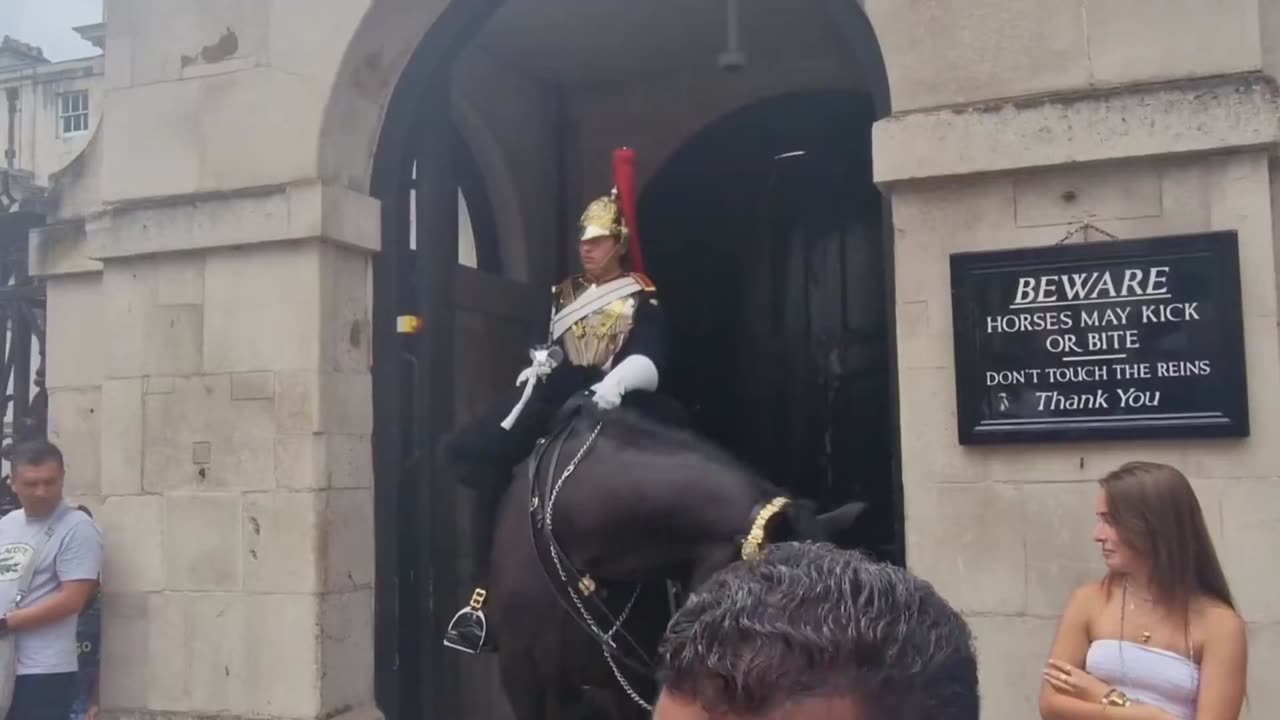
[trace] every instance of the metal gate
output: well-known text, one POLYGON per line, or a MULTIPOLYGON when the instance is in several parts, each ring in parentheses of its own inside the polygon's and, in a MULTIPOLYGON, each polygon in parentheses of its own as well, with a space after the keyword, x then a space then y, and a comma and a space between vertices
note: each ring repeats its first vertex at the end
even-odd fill
POLYGON ((7 481, 0 484, 0 515, 17 507, 18 503, 8 484, 8 459, 14 443, 47 436, 47 395, 45 387, 45 331, 46 309, 44 283, 29 274, 29 237, 31 229, 45 225, 44 192, 33 183, 31 174, 15 169, 15 120, 18 98, 17 89, 6 89, 8 125, 4 167, 0 171, 0 328, 3 346, 0 356, 0 416, 3 420, 3 433, 0 439, 0 456, 3 460, 3 479, 7 481))

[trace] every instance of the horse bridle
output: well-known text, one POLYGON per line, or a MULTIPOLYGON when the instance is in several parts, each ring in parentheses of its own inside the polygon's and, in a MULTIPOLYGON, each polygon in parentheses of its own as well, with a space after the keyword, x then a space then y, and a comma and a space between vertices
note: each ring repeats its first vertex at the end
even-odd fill
MULTIPOLYGON (((542 538, 564 586, 557 586, 553 580, 551 569, 546 567, 541 552, 536 552, 544 567, 544 577, 552 587, 553 593, 568 613, 599 645, 612 666, 615 659, 637 672, 650 677, 654 674, 654 662, 643 650, 639 643, 621 628, 642 586, 637 584, 631 601, 619 616, 615 617, 599 597, 595 580, 578 570, 556 540, 549 520, 558 488, 573 471, 592 446, 601 427, 598 423, 575 457, 566 467, 557 481, 556 475, 560 457, 573 425, 575 410, 559 424, 549 436, 540 440, 529 463, 531 530, 536 551, 542 538), (624 653, 612 639, 616 634, 640 656, 639 661, 624 653), (538 482, 538 472, 549 449, 551 461, 546 465, 545 483, 538 482), (608 633, 603 631, 584 603, 592 606, 594 614, 613 627, 608 633)), ((615 666, 614 669, 619 681, 637 703, 646 705, 631 689, 615 666)))
MULTIPOLYGON (((549 435, 539 440, 528 465, 530 488, 530 526, 536 554, 544 568, 544 576, 559 602, 580 627, 592 637, 600 647, 620 684, 632 699, 647 710, 652 709, 631 687, 614 663, 615 658, 634 671, 649 677, 654 675, 655 663, 622 627, 632 608, 642 586, 637 582, 631 600, 617 618, 600 599, 594 579, 577 569, 555 539, 551 524, 551 518, 555 497, 564 482, 590 450, 604 422, 598 422, 578 452, 557 479, 556 474, 560 458, 579 409, 575 409, 566 416, 549 435), (539 535, 543 539, 564 585, 557 588, 538 548, 539 535), (611 638, 618 634, 641 658, 637 660, 625 654, 611 638), (608 633, 603 631, 582 602, 589 602, 597 614, 613 627, 608 633), (549 449, 551 462, 546 465, 545 483, 538 482, 538 472, 549 449)), ((751 527, 740 542, 740 557, 751 562, 759 557, 767 541, 766 532, 769 521, 793 501, 788 497, 778 496, 753 507, 751 527)))
POLYGON ((758 559, 762 552, 767 539, 765 534, 769 521, 791 503, 791 499, 785 496, 778 496, 756 507, 752 514, 753 519, 752 524, 747 534, 741 542, 740 556, 743 560, 750 561, 758 559))

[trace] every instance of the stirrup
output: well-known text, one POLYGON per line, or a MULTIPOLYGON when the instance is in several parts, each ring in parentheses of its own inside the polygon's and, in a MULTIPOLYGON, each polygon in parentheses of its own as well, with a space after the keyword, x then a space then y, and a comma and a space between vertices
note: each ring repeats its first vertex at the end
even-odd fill
POLYGON ((478 654, 482 651, 487 635, 487 620, 481 608, 486 597, 486 590, 477 588, 467 606, 457 612, 450 622, 443 641, 444 646, 472 654, 478 654))

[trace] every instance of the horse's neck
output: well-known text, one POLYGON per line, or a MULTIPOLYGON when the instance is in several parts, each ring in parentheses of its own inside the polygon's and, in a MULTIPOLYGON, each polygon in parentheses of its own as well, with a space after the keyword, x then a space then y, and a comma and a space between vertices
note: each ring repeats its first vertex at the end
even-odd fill
MULTIPOLYGON (((684 450, 667 454, 638 452, 601 436, 597 452, 589 453, 567 481, 559 501, 565 507, 555 512, 582 531, 582 542, 601 548, 600 552, 651 555, 655 561, 688 559, 670 556, 686 555, 699 546, 733 542, 745 534, 750 525, 752 510, 772 496, 768 489, 737 467, 684 450)), ((560 464, 567 464, 568 451, 560 464)))

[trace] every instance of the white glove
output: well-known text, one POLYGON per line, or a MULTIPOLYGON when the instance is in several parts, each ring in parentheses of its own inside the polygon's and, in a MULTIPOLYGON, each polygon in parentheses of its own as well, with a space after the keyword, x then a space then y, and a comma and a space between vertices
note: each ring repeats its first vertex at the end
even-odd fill
POLYGON ((555 348, 549 349, 530 349, 531 365, 520 372, 516 382, 517 387, 524 385, 532 379, 536 381, 546 378, 558 364, 561 354, 555 352, 555 348))
POLYGON ((622 397, 621 391, 615 385, 607 385, 603 381, 592 387, 594 394, 592 399, 600 409, 607 410, 615 408, 621 403, 622 397))
POLYGON ((641 355, 633 355, 628 357, 612 370, 598 383, 592 386, 593 400, 599 408, 607 410, 617 407, 626 393, 636 389, 653 391, 657 389, 659 380, 657 368, 649 358, 641 355))
POLYGON ((521 371, 517 378, 516 385, 523 386, 531 377, 536 375, 537 379, 543 379, 550 374, 552 368, 548 365, 543 365, 539 364, 528 367, 521 371))

